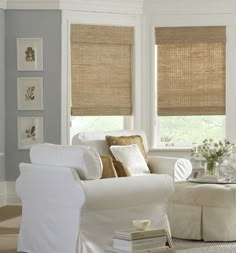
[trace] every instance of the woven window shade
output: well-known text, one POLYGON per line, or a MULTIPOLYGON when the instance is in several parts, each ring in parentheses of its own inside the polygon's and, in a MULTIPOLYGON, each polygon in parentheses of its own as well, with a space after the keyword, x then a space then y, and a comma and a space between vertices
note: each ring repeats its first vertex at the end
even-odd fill
POLYGON ((133 37, 133 28, 127 27, 94 26, 92 25, 79 25, 75 24, 71 26, 71 64, 72 86, 72 115, 132 115, 132 96, 131 92, 132 86, 132 77, 131 64, 133 37))
POLYGON ((156 39, 158 46, 158 115, 163 116, 176 116, 199 115, 225 115, 225 45, 226 41, 225 36, 225 27, 182 27, 180 28, 156 28, 156 39))

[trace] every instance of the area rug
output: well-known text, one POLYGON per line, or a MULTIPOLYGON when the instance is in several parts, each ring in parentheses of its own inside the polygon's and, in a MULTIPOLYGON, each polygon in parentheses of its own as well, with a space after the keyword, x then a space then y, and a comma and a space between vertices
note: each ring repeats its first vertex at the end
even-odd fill
POLYGON ((235 253, 236 251, 236 242, 211 242, 195 241, 185 240, 173 239, 173 243, 175 247, 176 251, 176 253, 235 253))
MULTIPOLYGON (((21 206, 7 206, 5 207, 0 207, 0 253, 16 253, 18 235, 21 219, 21 206)), ((173 239, 173 243, 175 247, 177 253, 236 253, 236 242, 211 242, 193 241, 185 240, 173 239)))
POLYGON ((1 207, 0 210, 0 253, 16 253, 17 243, 18 236, 21 219, 21 207, 19 206, 8 206, 4 207, 1 207))

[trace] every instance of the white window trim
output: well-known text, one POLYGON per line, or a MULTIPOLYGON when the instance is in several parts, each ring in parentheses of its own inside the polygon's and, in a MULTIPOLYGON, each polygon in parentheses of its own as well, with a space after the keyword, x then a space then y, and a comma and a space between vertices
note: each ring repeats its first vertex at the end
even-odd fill
POLYGON ((150 82, 150 89, 148 93, 149 98, 146 100, 150 103, 145 104, 145 110, 151 112, 144 117, 141 118, 150 124, 146 129, 148 140, 151 149, 158 148, 155 141, 157 138, 155 130, 155 124, 158 124, 158 118, 156 121, 156 97, 155 66, 155 27, 165 27, 172 26, 170 27, 191 26, 226 26, 226 34, 227 38, 226 47, 226 120, 225 125, 226 132, 225 136, 232 142, 236 143, 236 131, 235 133, 236 125, 236 100, 234 96, 236 93, 236 77, 235 73, 236 59, 234 56, 236 55, 236 27, 234 14, 204 14, 196 16, 195 20, 192 15, 150 15, 143 21, 145 22, 144 29, 149 32, 148 38, 144 43, 142 49, 146 49, 147 53, 143 63, 148 65, 150 61, 150 69, 147 73, 146 78, 146 83, 150 82))
MULTIPOLYGON (((102 13, 87 12, 75 11, 62 11, 62 46, 61 50, 62 56, 61 70, 62 68, 61 81, 61 144, 69 144, 70 140, 70 125, 71 91, 71 80, 70 76, 71 72, 70 67, 71 66, 70 59, 70 24, 74 23, 87 24, 107 25, 128 26, 133 26, 134 28, 135 39, 134 40, 134 51, 133 58, 134 56, 133 89, 133 128, 141 128, 141 116, 140 112, 142 107, 140 102, 141 100, 141 31, 141 17, 133 15, 114 14, 102 13)), ((130 125, 129 120, 125 119, 125 126, 130 125)))

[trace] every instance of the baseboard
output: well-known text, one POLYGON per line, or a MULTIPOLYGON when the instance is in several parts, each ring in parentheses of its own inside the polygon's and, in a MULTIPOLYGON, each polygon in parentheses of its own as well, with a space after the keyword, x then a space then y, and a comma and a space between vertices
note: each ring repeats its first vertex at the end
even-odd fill
POLYGON ((21 205, 21 201, 17 194, 16 193, 15 186, 15 182, 13 181, 2 181, 4 182, 0 182, 0 206, 7 205, 21 205))
POLYGON ((6 184, 6 204, 9 205, 21 205, 21 201, 17 194, 16 193, 15 185, 16 185, 15 181, 7 181, 6 184))

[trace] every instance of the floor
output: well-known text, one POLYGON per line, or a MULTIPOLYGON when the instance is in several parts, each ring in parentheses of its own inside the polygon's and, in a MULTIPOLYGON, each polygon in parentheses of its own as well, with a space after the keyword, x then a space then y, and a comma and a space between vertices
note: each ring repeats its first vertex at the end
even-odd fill
POLYGON ((0 208, 0 253, 16 253, 18 233, 19 233, 19 228, 21 220, 21 207, 19 206, 6 206, 0 208))
MULTIPOLYGON (((17 241, 21 219, 21 206, 6 206, 4 207, 0 207, 0 253, 17 253, 17 241)), ((176 249, 176 253, 236 253, 236 242, 210 242, 206 243, 201 241, 194 241, 182 240, 174 239, 173 242, 176 249)))

